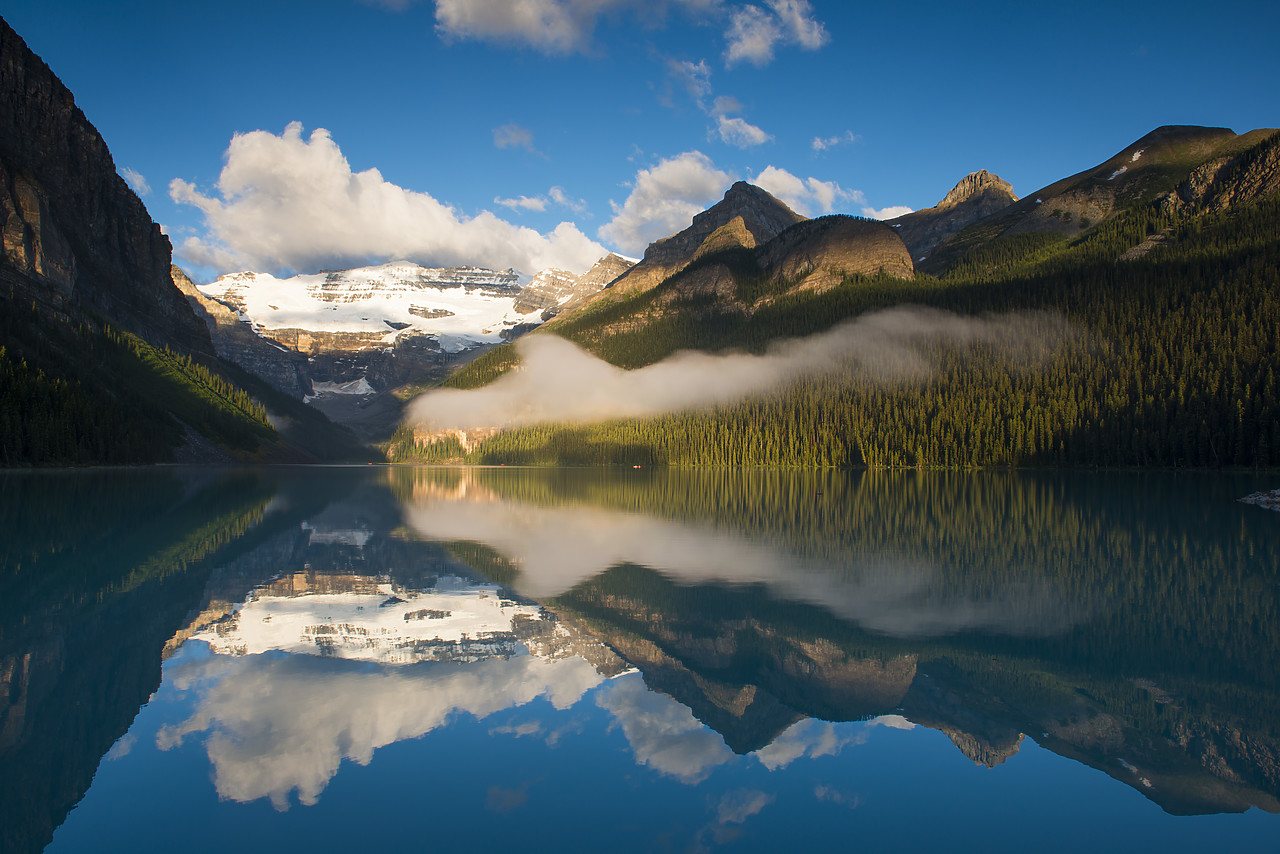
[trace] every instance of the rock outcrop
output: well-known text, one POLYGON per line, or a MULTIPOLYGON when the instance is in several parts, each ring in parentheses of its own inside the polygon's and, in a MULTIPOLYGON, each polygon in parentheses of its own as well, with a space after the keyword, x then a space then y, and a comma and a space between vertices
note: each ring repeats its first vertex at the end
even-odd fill
POLYGON ((908 214, 888 221, 896 229, 915 260, 920 260, 929 255, 936 246, 970 225, 1007 207, 1018 200, 1009 183, 984 169, 963 177, 936 206, 908 214))
POLYGON ((221 303, 202 294, 183 270, 173 265, 171 273, 174 283, 187 299, 197 316, 204 321, 214 347, 219 356, 237 364, 266 381, 279 390, 293 397, 301 399, 311 391, 311 382, 307 370, 307 357, 300 353, 287 351, 273 345, 255 333, 250 324, 242 320, 238 314, 221 303))
POLYGON ((0 262, 0 280, 46 307, 72 316, 87 312, 98 315, 154 343, 211 356, 213 351, 207 332, 171 279, 171 243, 120 175, 103 139, 77 106, 71 93, 4 20, 0 20, 0 217, 3 221, 3 258, 0 262))
POLYGON ((636 263, 614 253, 610 253, 596 262, 587 272, 580 275, 554 268, 542 271, 522 288, 514 304, 516 311, 522 315, 541 311, 543 320, 572 309, 628 271, 636 263))
POLYGON ((1124 211, 1156 203, 1175 209, 1186 208, 1218 210, 1253 201, 1280 188, 1280 155, 1274 130, 1256 130, 1239 136, 1229 129, 1191 126, 1161 126, 1102 163, 1047 186, 979 220, 936 244, 921 268, 932 273, 942 273, 967 251, 1001 237, 1034 232, 1074 237, 1124 211))
POLYGON ((707 252, 738 246, 750 249, 767 242, 787 228, 806 219, 760 188, 745 182, 737 182, 729 188, 721 202, 694 217, 689 227, 674 235, 650 244, 642 260, 611 284, 610 290, 622 293, 636 293, 651 289, 681 270, 698 257, 704 245, 709 243, 707 252))

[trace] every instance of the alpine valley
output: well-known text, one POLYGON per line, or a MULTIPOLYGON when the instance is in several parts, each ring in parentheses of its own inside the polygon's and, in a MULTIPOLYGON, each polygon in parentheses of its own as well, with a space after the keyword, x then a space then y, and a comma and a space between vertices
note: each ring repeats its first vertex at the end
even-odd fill
POLYGON ((1104 162, 1019 198, 1007 182, 984 170, 963 177, 936 206, 883 222, 838 214, 808 220, 757 186, 740 182, 678 233, 650 245, 638 263, 611 253, 587 271, 425 267, 408 261, 288 276, 245 271, 198 284, 173 265, 170 243, 116 169, 106 145, 55 75, 6 24, 0 30, 0 179, 4 256, 0 266, 0 464, 14 466, 108 463, 363 460, 493 463, 781 465, 895 467, 1078 466, 1271 467, 1280 459, 1280 344, 1280 138, 1275 131, 1173 126, 1157 128, 1104 162), (734 399, 578 423, 510 423, 498 417, 443 429, 432 424, 433 388, 473 389, 501 379, 522 361, 517 340, 566 339, 607 364, 629 370, 658 364, 678 352, 765 354, 861 323, 907 342, 912 371, 888 379, 865 359, 798 373, 734 399), (953 331, 931 336, 930 322, 953 331))

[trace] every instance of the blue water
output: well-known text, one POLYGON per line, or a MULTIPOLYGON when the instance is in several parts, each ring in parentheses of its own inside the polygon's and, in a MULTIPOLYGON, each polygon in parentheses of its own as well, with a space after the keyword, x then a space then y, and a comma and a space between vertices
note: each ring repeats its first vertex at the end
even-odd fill
POLYGON ((6 530, 1 647, 9 688, 0 753, 6 851, 500 850, 651 851, 854 849, 868 851, 1278 850, 1276 609, 1280 516, 1231 500, 1266 484, 1254 476, 958 474, 338 470, 27 475, 2 479, 6 530))

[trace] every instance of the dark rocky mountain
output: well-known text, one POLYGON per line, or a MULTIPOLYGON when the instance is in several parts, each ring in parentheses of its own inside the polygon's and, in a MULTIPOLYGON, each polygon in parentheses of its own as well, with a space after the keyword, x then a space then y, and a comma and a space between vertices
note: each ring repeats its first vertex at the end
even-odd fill
POLYGON ((0 262, 0 280, 44 306, 73 316, 91 311, 155 344, 167 345, 182 351, 213 356, 210 337, 170 278, 171 244, 126 182, 120 177, 104 140, 76 105, 73 96, 49 68, 4 21, 0 22, 0 214, 3 218, 3 258, 0 262))
POLYGON ((0 20, 0 219, 4 249, 0 262, 0 385, 0 465, 132 464, 153 462, 304 461, 367 456, 350 435, 218 358, 207 325, 173 282, 171 243, 118 172, 105 142, 52 71, 4 21, 0 20))
POLYGON ((1007 207, 1019 199, 1007 182, 986 170, 980 170, 966 176, 934 207, 916 211, 888 221, 895 228, 917 262, 924 260, 938 244, 977 221, 1007 207))
POLYGON ((300 399, 310 392, 311 382, 307 372, 307 357, 302 353, 281 349, 258 335, 227 306, 202 294, 185 272, 175 265, 171 273, 174 283, 189 302, 195 314, 203 320, 213 344, 220 356, 237 364, 286 394, 300 399))

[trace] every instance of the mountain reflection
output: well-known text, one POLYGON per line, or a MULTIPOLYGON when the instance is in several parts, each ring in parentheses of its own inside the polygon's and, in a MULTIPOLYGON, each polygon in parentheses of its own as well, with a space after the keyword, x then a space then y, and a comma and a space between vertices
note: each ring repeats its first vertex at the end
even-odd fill
MULTIPOLYGON (((5 850, 38 851, 84 793, 104 755, 129 763, 143 750, 129 723, 158 688, 180 710, 145 737, 145 747, 174 757, 184 744, 208 760, 218 798, 226 801, 315 804, 347 761, 366 765, 386 746, 482 720, 485 738, 531 739, 555 750, 599 719, 624 742, 627 766, 682 786, 706 786, 746 766, 778 778, 807 763, 853 750, 879 728, 937 730, 975 764, 994 768, 1017 754, 1029 740, 1104 773, 1175 814, 1280 809, 1280 624, 1280 535, 1271 516, 1229 500, 1248 491, 1230 478, 810 472, 391 469, 34 476, 0 479, 4 495, 0 621, 0 770, 5 850)), ((773 795, 756 787, 717 791, 710 839, 769 809, 773 795)), ((526 801, 529 790, 492 786, 489 805, 501 815, 526 801)), ((822 784, 811 795, 822 803, 854 807, 858 794, 822 784)))
POLYGON ((871 630, 904 637, 927 637, 974 629, 1015 634, 1048 634, 1060 632, 1088 614, 1093 605, 1069 598, 1047 578, 1014 574, 994 589, 944 595, 938 588, 938 570, 922 556, 890 552, 869 554, 824 541, 804 554, 749 530, 589 506, 540 506, 503 498, 483 472, 466 472, 457 484, 440 484, 429 471, 417 470, 415 480, 399 493, 409 496, 404 509, 407 524, 424 538, 442 542, 473 541, 492 547, 519 570, 510 584, 521 593, 539 600, 560 596, 617 565, 646 566, 681 584, 764 584, 779 600, 811 603, 871 630))

